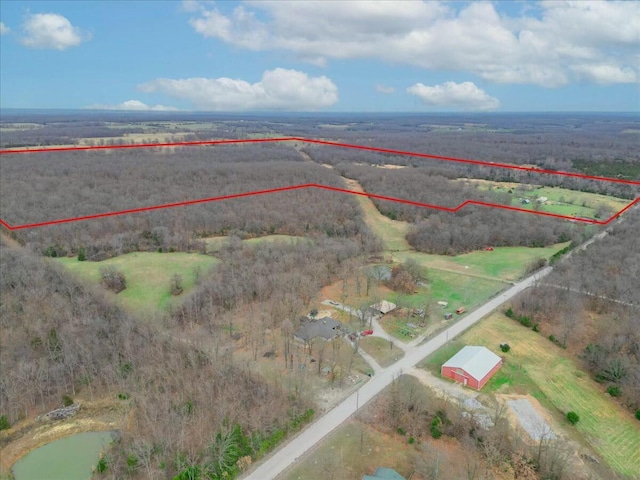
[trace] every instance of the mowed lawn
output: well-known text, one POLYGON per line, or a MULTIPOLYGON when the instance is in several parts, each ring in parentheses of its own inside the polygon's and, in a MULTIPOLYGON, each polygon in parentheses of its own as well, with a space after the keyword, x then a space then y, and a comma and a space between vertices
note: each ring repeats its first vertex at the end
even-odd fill
POLYGON ((553 405, 562 415, 573 409, 581 418, 575 427, 584 437, 611 467, 618 472, 632 477, 640 472, 640 424, 633 415, 605 396, 603 387, 592 380, 566 352, 552 343, 543 335, 526 328, 499 313, 495 313, 461 336, 461 344, 483 345, 500 354, 498 346, 502 342, 510 343, 511 349, 506 355, 505 367, 487 386, 489 390, 498 390, 502 393, 528 393, 522 391, 530 380, 546 399, 542 404, 553 405))
POLYGON ((404 356, 404 352, 399 347, 390 345, 388 340, 378 337, 367 336, 369 337, 361 337, 358 341, 359 347, 374 358, 379 365, 384 368, 394 363, 404 356))
POLYGON ((431 270, 427 273, 428 279, 426 287, 420 287, 417 293, 408 295, 397 294, 385 299, 400 305, 415 308, 422 308, 426 305, 430 306, 432 310, 444 315, 445 312, 453 312, 460 307, 464 307, 468 310, 484 303, 494 295, 502 290, 507 286, 501 281, 483 278, 479 278, 447 271, 431 270), (437 305, 437 301, 444 301, 449 304, 447 308, 443 308, 437 305))
POLYGON ((520 247, 495 247, 493 251, 476 251, 455 256, 436 255, 410 251, 398 252, 394 254, 394 260, 401 262, 411 259, 420 265, 428 268, 446 270, 463 274, 491 277, 507 281, 516 281, 525 274, 527 266, 541 258, 549 259, 555 253, 568 245, 568 242, 540 248, 520 247))
POLYGON ((539 248, 519 247, 497 247, 492 251, 477 251, 452 257, 453 262, 465 266, 469 266, 469 273, 477 273, 502 279, 512 281, 516 280, 523 276, 527 266, 533 262, 542 258, 547 259, 551 258, 555 253, 568 246, 570 242, 556 244, 548 247, 539 248))
POLYGON ((106 267, 113 267, 124 273, 127 281, 127 288, 115 296, 122 306, 137 313, 162 310, 166 308, 173 299, 179 300, 195 283, 197 269, 203 275, 219 261, 214 258, 206 255, 189 253, 170 253, 134 252, 99 262, 92 262, 88 261, 80 262, 75 258, 62 258, 56 259, 81 279, 99 285, 101 281, 100 270, 106 267), (170 280, 175 273, 182 276, 184 292, 180 296, 174 297, 170 294, 170 280))

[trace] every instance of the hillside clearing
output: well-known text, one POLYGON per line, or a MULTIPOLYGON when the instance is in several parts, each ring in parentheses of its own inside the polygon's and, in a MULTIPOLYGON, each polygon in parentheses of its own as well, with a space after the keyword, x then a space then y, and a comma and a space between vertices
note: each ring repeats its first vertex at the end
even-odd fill
POLYGON ((84 281, 88 281, 99 286, 101 282, 100 270, 106 267, 113 267, 123 272, 127 281, 127 288, 117 295, 111 294, 117 302, 130 311, 141 313, 151 310, 159 311, 164 309, 175 300, 179 301, 195 284, 197 275, 203 275, 219 261, 207 255, 188 253, 169 253, 137 252, 123 255, 99 262, 79 261, 75 258, 59 258, 55 259, 84 281), (181 275, 184 292, 180 296, 172 297, 170 293, 170 280, 174 274, 181 275))

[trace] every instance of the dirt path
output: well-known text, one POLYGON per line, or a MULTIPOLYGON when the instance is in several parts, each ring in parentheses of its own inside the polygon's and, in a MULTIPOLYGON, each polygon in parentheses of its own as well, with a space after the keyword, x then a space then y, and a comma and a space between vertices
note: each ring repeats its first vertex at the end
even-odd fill
MULTIPOLYGON (((369 197, 358 195, 357 197, 363 211, 365 218, 367 224, 377 236, 383 240, 385 246, 385 250, 390 252, 409 251, 413 251, 413 249, 406 240, 405 236, 410 226, 407 222, 396 221, 382 215, 369 197)), ((365 193, 361 185, 355 180, 342 177, 348 189, 354 192, 365 193)))
MULTIPOLYGON (((381 214, 370 198, 362 196, 357 196, 362 207, 367 225, 384 241, 386 251, 391 252, 393 260, 399 262, 403 260, 394 254, 402 253, 409 254, 413 253, 418 254, 408 243, 406 239, 406 234, 410 226, 408 222, 396 221, 388 218, 381 214)), ((514 283, 497 277, 471 273, 465 271, 463 266, 454 265, 450 268, 443 266, 434 266, 432 262, 426 262, 418 258, 414 258, 418 264, 433 270, 453 273, 486 280, 497 281, 507 284, 512 284, 514 283)), ((365 193, 362 186, 355 180, 342 177, 346 184, 348 189, 357 192, 365 193)))
POLYGON ((480 394, 477 392, 454 383, 444 380, 433 375, 429 372, 420 368, 414 367, 405 372, 419 380, 422 384, 432 389, 441 397, 447 397, 456 399, 459 403, 464 404, 464 402, 471 399, 475 400, 480 394))
POLYGON ((0 232, 0 238, 3 245, 10 248, 22 248, 22 246, 14 239, 4 232, 0 232))

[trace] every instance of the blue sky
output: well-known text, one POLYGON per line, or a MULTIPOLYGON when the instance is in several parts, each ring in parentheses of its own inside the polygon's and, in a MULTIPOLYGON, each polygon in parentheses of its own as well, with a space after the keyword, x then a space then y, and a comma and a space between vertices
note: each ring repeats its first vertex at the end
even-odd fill
POLYGON ((143 110, 248 111, 401 111, 416 112, 469 111, 640 111, 640 2, 473 2, 297 1, 216 2, 208 1, 29 1, 3 0, 0 4, 0 107, 5 108, 89 108, 143 110))

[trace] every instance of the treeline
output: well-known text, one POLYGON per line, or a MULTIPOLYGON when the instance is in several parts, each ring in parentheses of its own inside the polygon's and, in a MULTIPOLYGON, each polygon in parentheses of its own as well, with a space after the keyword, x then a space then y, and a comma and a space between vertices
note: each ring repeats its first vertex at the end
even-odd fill
MULTIPOLYGON (((123 152, 81 152, 2 157, 2 216, 13 224, 51 220, 203 198, 208 198, 313 183, 343 187, 342 179, 334 171, 304 161, 290 145, 252 145, 191 148, 168 150, 139 150, 123 152)), ((85 248, 87 259, 97 259, 141 249, 184 250, 203 248, 196 239, 209 236, 234 234, 243 237, 273 234, 344 237, 367 236, 368 231, 362 220, 356 198, 316 189, 304 189, 122 216, 27 230, 18 233, 17 239, 43 252, 53 247, 56 255, 75 253, 81 246, 85 248)))
POLYGON ((43 146, 67 144, 77 144, 79 138, 90 138, 107 137, 114 138, 121 137, 128 133, 144 133, 144 129, 140 127, 128 127, 124 128, 112 127, 107 126, 98 122, 83 122, 79 124, 77 122, 73 124, 64 124, 40 125, 27 129, 19 129, 7 128, 3 130, 0 142, 0 148, 14 148, 30 146, 43 146))
MULTIPOLYGON (((637 116, 622 114, 378 114, 265 115, 173 112, 78 112, 41 114, 28 112, 13 113, 3 110, 1 122, 9 124, 21 122, 37 123, 44 126, 39 129, 55 135, 56 129, 66 129, 61 139, 84 138, 94 136, 113 136, 92 134, 91 128, 100 128, 107 122, 120 123, 135 129, 145 122, 149 127, 153 122, 204 122, 202 128, 166 129, 172 133, 193 133, 197 139, 226 138, 247 138, 252 134, 331 138, 341 141, 385 148, 423 152, 432 154, 518 164, 531 164, 557 169, 583 168, 572 162, 607 163, 620 161, 637 162, 640 158, 637 147, 637 132, 640 127, 637 116), (206 126, 207 122, 216 123, 216 130, 206 126)), ((3 130, 3 142, 21 134, 3 130)), ((153 128, 164 126, 158 123, 153 128)))
MULTIPOLYGON (((407 234, 408 243, 420 251, 439 254, 455 254, 478 249, 488 246, 522 246, 539 247, 581 238, 583 228, 578 225, 534 215, 476 206, 466 206, 456 213, 445 212, 400 203, 374 199, 377 208, 389 218, 407 221, 415 224, 407 234)), ((358 180, 367 192, 434 205, 453 208, 470 199, 502 204, 510 204, 510 196, 493 192, 484 192, 441 176, 434 176, 426 169, 417 168, 397 169, 385 169, 341 163, 337 168, 346 176, 358 180)))
MULTIPOLYGON (((450 179, 465 178, 472 178, 502 182, 514 182, 535 185, 564 188, 592 193, 596 193, 628 199, 633 199, 640 195, 640 189, 636 186, 620 183, 593 180, 577 177, 571 177, 479 165, 468 163, 424 158, 415 156, 386 154, 370 151, 326 146, 306 145, 301 149, 317 162, 335 166, 347 163, 372 166, 395 165, 410 167, 420 167, 423 172, 435 176, 442 176, 450 179)), ((601 161, 577 160, 575 169, 571 159, 546 158, 534 163, 536 167, 546 170, 571 172, 576 170, 592 175, 628 179, 636 179, 640 177, 633 173, 640 161, 621 162, 617 160, 609 162, 601 161), (618 170, 616 166, 623 170, 618 170)), ((499 160, 493 157, 467 156, 468 159, 511 164, 519 163, 512 160, 499 160)), ((428 145, 411 150, 406 147, 398 149, 433 154, 428 145)), ((371 139, 362 145, 372 145, 371 139)), ((442 154, 446 156, 454 156, 451 154, 442 154)))
POLYGON ((584 365, 596 380, 603 383, 603 387, 622 400, 633 411, 640 410, 640 251, 636 246, 640 233, 640 216, 637 210, 628 214, 602 239, 596 241, 583 251, 574 251, 570 258, 556 264, 554 271, 542 284, 522 294, 514 303, 513 310, 519 315, 527 316, 534 323, 539 323, 541 333, 562 347, 570 349, 578 353, 584 365))
MULTIPOLYGON (((70 278, 57 264, 19 249, 7 248, 3 246, 0 255, 0 286, 2 290, 0 350, 1 371, 0 382, 0 413, 9 425, 45 412, 75 399, 111 399, 132 410, 131 429, 125 429, 102 463, 107 478, 171 478, 210 467, 222 478, 243 468, 278 442, 287 431, 296 429, 313 415, 306 397, 294 395, 281 387, 277 388, 235 362, 224 341, 211 338, 220 348, 206 348, 194 342, 183 342, 161 333, 157 327, 135 320, 105 300, 96 292, 70 278), (234 457, 240 445, 242 455, 234 457)), ((2 442, 11 442, 14 436, 5 436, 2 442)))

